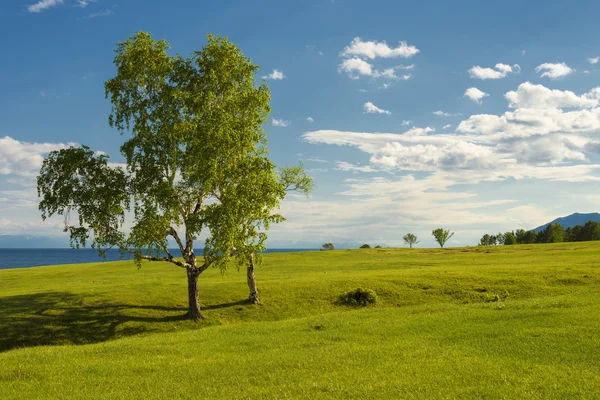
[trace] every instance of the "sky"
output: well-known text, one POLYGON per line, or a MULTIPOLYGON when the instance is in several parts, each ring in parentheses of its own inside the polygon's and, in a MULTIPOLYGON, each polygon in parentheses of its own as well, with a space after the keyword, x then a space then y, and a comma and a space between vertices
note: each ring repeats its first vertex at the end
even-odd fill
POLYGON ((207 32, 226 36, 261 68, 257 78, 270 86, 272 112, 266 129, 270 156, 277 165, 292 165, 302 161, 317 186, 309 199, 291 194, 282 202, 281 211, 288 220, 270 230, 269 247, 314 247, 324 243, 404 246, 402 236, 410 231, 418 236, 423 247, 435 246, 430 232, 439 226, 455 232, 449 246, 476 245, 484 233, 533 228, 574 212, 600 212, 600 24, 600 2, 594 1, 385 1, 334 0, 274 1, 221 0, 217 2, 129 0, 7 0, 0 4, 0 170, 0 235, 39 235, 66 238, 59 218, 42 222, 37 206, 35 178, 44 157, 53 150, 80 143, 108 154, 115 163, 124 161, 118 150, 123 138, 107 124, 111 104, 104 96, 104 82, 115 75, 113 61, 115 45, 141 29, 169 42, 173 53, 187 55, 205 45, 207 32))

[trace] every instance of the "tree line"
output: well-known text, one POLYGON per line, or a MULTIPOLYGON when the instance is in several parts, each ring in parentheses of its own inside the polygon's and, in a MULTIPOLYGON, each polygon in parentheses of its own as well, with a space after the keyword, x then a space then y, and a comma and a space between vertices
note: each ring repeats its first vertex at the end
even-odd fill
POLYGON ((550 224, 543 230, 539 232, 533 230, 527 231, 523 229, 519 229, 503 233, 491 234, 484 234, 480 240, 479 245, 484 246, 527 244, 589 241, 600 240, 600 222, 590 221, 582 225, 577 225, 566 229, 559 223, 550 224))

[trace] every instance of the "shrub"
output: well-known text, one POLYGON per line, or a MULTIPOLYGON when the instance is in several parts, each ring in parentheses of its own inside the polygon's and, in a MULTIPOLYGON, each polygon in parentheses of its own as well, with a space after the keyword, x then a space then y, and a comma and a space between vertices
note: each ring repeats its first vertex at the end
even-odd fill
POLYGON ((377 299, 377 295, 373 290, 367 289, 357 288, 357 289, 349 291, 345 293, 340 296, 339 301, 342 304, 352 306, 365 306, 376 303, 377 299))
POLYGON ((372 247, 368 244, 364 244, 360 246, 360 249, 369 249, 372 247))

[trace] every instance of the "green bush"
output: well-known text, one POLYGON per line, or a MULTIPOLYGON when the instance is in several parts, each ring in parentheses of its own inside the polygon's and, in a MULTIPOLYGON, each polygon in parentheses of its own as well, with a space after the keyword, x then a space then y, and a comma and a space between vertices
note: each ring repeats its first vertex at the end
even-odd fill
POLYGON ((368 244, 364 244, 360 246, 360 249, 369 249, 372 247, 368 244))
POLYGON ((367 289, 357 288, 357 289, 349 291, 341 295, 339 299, 339 303, 350 306, 365 306, 376 303, 377 299, 377 295, 373 290, 367 289))

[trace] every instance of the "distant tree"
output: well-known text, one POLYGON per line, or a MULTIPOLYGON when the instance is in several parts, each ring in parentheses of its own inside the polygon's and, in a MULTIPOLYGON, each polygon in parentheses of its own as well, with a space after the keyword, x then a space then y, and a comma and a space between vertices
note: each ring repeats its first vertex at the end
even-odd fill
POLYGON ((526 232, 523 243, 526 244, 530 244, 537 243, 538 238, 538 234, 535 230, 531 230, 526 232))
POLYGON ((331 243, 326 243, 322 245, 322 249, 325 250, 334 250, 334 245, 331 243))
POLYGON ((376 248, 374 249, 379 249, 383 247, 379 245, 378 245, 374 247, 376 248))
POLYGON ((417 240, 417 236, 411 233, 407 233, 407 234, 403 236, 404 243, 407 244, 412 248, 414 244, 417 244, 421 241, 417 240))
POLYGON ((581 230, 580 236, 582 241, 587 241, 600 240, 600 222, 595 222, 590 220, 583 225, 580 230, 581 230))
POLYGON ((490 235, 490 246, 496 246, 497 244, 497 239, 496 235, 490 235))
POLYGON ((505 239, 505 234, 501 232, 499 232, 496 236, 496 244, 499 245, 504 245, 505 239))
POLYGON ((565 234, 564 229, 560 223, 553 223, 555 224, 550 224, 546 227, 542 233, 542 237, 543 243, 555 243, 564 242, 565 234))
POLYGON ((480 240, 480 245, 483 246, 490 246, 491 244, 490 238, 491 240, 491 238, 489 234, 484 234, 480 240))
POLYGON ((527 232, 523 229, 517 229, 514 234, 516 238, 517 242, 517 244, 522 244, 526 243, 526 236, 527 232))
POLYGON ((369 249, 372 247, 368 244, 364 244, 360 246, 360 249, 369 249))
POLYGON ((512 232, 506 232, 504 235, 504 245, 513 245, 517 244, 517 242, 515 234, 512 232))
POLYGON ((446 243, 454 234, 454 232, 450 232, 449 230, 444 230, 443 228, 439 228, 432 231, 432 235, 435 239, 438 244, 443 248, 446 243))

